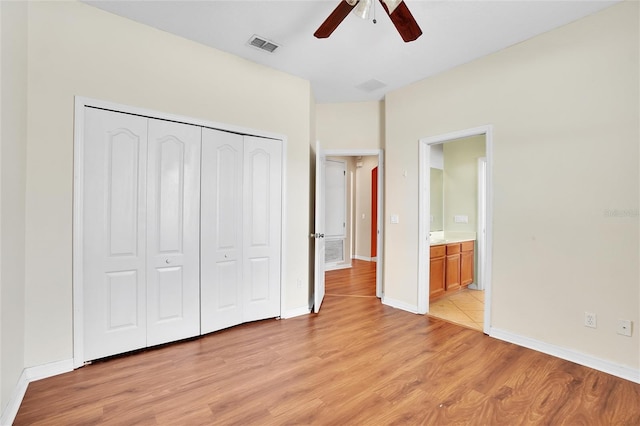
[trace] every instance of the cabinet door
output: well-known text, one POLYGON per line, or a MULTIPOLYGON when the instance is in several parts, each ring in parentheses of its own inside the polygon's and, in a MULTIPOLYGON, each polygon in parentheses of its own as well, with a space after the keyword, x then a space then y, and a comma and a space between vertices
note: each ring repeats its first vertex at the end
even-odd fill
POLYGON ((462 286, 467 286, 473 282, 474 278, 474 252, 472 248, 470 251, 462 251, 460 261, 460 277, 462 286))
POLYGON ((243 216, 243 250, 244 322, 280 316, 280 288, 281 222, 281 191, 282 145, 280 141, 256 137, 244 136, 243 216))
POLYGON ((430 258, 430 299, 433 299, 444 294, 445 290, 445 267, 446 259, 443 255, 442 257, 430 258))
POLYGON ((459 253, 455 254, 446 256, 446 290, 448 291, 458 289, 460 286, 460 254, 459 253))
POLYGON ((242 278, 242 189, 243 135, 204 128, 202 144, 201 205, 201 333, 207 333, 243 323, 242 278))
POLYGON ((84 362, 140 348, 146 347, 146 298, 145 191, 147 152, 147 118, 90 108, 85 108, 84 150, 83 165, 83 251, 83 278, 82 282, 83 300, 84 362))
POLYGON ((199 237, 200 177, 200 156, 201 128, 196 126, 150 119, 148 140, 147 190, 147 345, 151 346, 194 336, 200 333, 199 237))

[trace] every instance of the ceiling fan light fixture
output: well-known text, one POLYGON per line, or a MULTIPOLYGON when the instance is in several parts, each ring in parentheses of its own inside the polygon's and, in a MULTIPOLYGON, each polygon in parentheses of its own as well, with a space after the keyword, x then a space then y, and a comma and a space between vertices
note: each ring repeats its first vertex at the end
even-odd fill
POLYGON ((372 0, 360 0, 355 8, 353 12, 355 14, 361 18, 366 20, 368 18, 371 7, 372 0))

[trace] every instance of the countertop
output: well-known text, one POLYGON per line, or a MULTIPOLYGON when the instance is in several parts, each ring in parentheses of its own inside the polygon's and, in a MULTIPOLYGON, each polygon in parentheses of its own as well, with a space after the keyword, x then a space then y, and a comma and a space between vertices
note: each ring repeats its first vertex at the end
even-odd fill
POLYGON ((458 243, 468 241, 476 241, 476 232, 454 232, 438 231, 430 233, 430 245, 434 246, 446 244, 458 243))

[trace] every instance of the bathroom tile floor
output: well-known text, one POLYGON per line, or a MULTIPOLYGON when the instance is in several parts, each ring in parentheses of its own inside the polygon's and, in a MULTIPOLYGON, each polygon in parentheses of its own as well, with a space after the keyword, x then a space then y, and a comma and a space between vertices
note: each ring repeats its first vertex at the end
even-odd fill
POLYGON ((474 290, 467 288, 449 296, 438 299, 429 305, 429 315, 471 328, 483 331, 484 305, 484 291, 474 290))

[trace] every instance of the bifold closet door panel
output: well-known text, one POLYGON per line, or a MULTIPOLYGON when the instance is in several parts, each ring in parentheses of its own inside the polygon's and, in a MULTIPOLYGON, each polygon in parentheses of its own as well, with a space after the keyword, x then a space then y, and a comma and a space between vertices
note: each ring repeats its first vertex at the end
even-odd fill
POLYGON ((195 336, 200 334, 199 256, 200 226, 200 169, 201 127, 149 118, 147 180, 147 344, 150 346, 195 336))
POLYGON ((243 220, 243 275, 244 322, 280 316, 281 284, 280 258, 281 254, 281 201, 282 141, 249 136, 244 136, 243 220))
POLYGON ((203 128, 202 141, 201 194, 201 330, 203 334, 229 327, 243 322, 242 286, 242 223, 243 219, 242 186, 243 135, 203 128))
POLYGON ((145 241, 146 225, 146 195, 145 191, 147 152, 147 118, 91 108, 85 108, 83 158, 75 160, 82 161, 83 201, 82 205, 83 259, 82 263, 83 279, 83 335, 85 360, 96 359, 140 348, 146 347, 146 245, 145 241))

